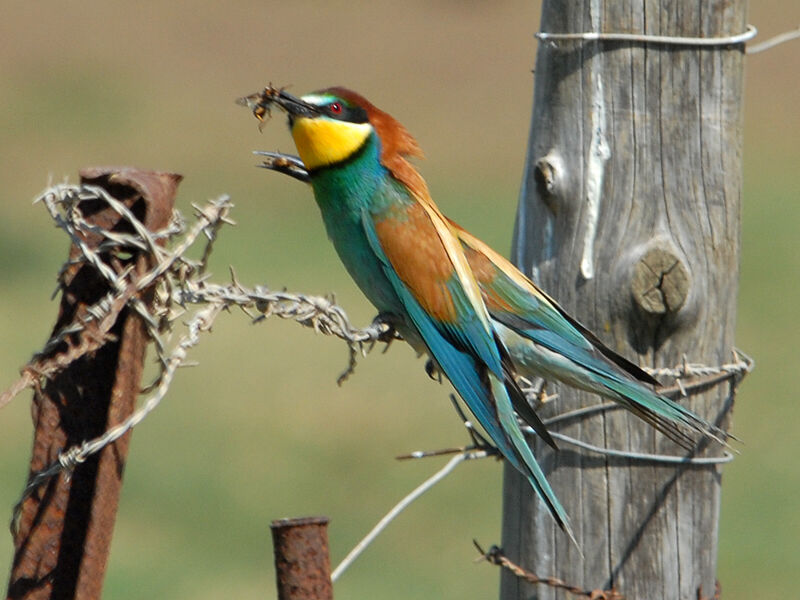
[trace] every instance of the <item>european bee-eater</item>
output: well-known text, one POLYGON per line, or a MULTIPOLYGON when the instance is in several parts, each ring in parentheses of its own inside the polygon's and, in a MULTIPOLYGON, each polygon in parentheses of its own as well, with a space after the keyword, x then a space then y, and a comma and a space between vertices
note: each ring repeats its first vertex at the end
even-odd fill
MULTIPOLYGON (((489 312, 493 327, 511 356, 516 375, 532 378, 554 379, 613 400, 629 410, 684 447, 689 447, 694 441, 680 427, 714 438, 722 443, 730 435, 679 404, 653 390, 660 383, 643 370, 606 346, 589 330, 566 312, 563 308, 505 258, 448 218, 452 231, 460 240, 489 312)), ((276 152, 258 151, 267 160, 260 166, 286 174, 309 184, 309 174, 299 157, 276 152)))
POLYGON ((445 218, 430 198, 426 183, 406 157, 422 155, 418 144, 401 124, 356 93, 342 88, 332 88, 297 98, 281 90, 267 89, 253 110, 260 117, 274 104, 288 112, 290 130, 320 209, 327 233, 350 275, 375 307, 418 352, 429 354, 460 395, 503 456, 526 477, 559 526, 572 537, 567 516, 534 457, 516 419, 514 405, 547 442, 555 444, 527 403, 513 376, 511 360, 497 336, 462 247, 445 218))
POLYGON ((427 353, 456 389, 506 459, 527 477, 535 491, 547 506, 557 523, 571 535, 567 516, 531 452, 514 415, 514 408, 548 444, 556 446, 517 385, 516 375, 551 377, 615 400, 681 444, 690 441, 676 424, 715 437, 724 433, 683 407, 649 388, 657 382, 639 368, 606 347, 507 260, 441 214, 429 195, 424 179, 406 158, 423 155, 416 141, 400 123, 356 93, 343 88, 332 88, 298 98, 271 87, 243 100, 261 120, 273 104, 288 112, 289 124, 300 158, 265 151, 267 166, 311 184, 329 236, 347 270, 372 303, 419 353, 427 353))

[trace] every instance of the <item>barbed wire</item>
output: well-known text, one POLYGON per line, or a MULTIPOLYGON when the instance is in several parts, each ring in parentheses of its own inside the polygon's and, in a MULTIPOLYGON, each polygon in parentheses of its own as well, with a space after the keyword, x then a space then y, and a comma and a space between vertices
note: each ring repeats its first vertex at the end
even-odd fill
MULTIPOLYGON (((507 570, 516 577, 533 584, 542 584, 553 588, 562 590, 569 594, 591 600, 625 600, 625 596, 614 588, 606 590, 600 589, 588 590, 569 584, 558 578, 550 576, 544 577, 539 576, 515 563, 508 558, 500 547, 493 545, 485 552, 477 540, 473 540, 473 544, 480 554, 478 560, 483 560, 507 570)), ((721 586, 719 580, 715 580, 714 596, 710 598, 704 595, 702 585, 697 592, 697 600, 721 600, 721 586)))
MULTIPOLYGON (((369 532, 348 554, 334 570, 331 580, 336 581, 401 512, 466 461, 500 456, 499 450, 477 431, 474 425, 461 408, 455 396, 451 394, 450 398, 458 415, 471 438, 472 444, 467 446, 416 451, 396 457, 400 460, 418 459, 454 455, 446 464, 399 501, 369 532)), ((683 378, 702 378, 699 382, 692 381, 674 388, 685 396, 727 380, 731 381, 734 386, 754 368, 754 360, 739 350, 733 349, 734 362, 716 366, 710 366, 688 362, 685 357, 682 364, 675 367, 646 370, 653 376, 683 378)), ((593 445, 560 433, 551 431, 551 435, 558 440, 594 453, 637 461, 687 465, 715 465, 730 462, 735 456, 726 449, 720 457, 677 456, 617 450, 593 445)), ((615 590, 584 590, 552 577, 540 577, 514 564, 494 545, 486 554, 475 541, 476 546, 486 559, 507 569, 516 575, 532 583, 541 583, 593 600, 624 600, 623 596, 615 590)), ((620 404, 608 402, 568 411, 542 421, 547 426, 569 419, 588 416, 603 411, 621 409, 620 404)), ((546 402, 554 400, 558 395, 544 395, 544 380, 529 381, 522 378, 523 389, 531 402, 546 402)), ((535 437, 536 432, 518 417, 523 433, 535 437)), ((672 388, 660 388, 661 393, 672 388)))
POLYGON ((315 332, 337 337, 346 342, 349 350, 348 366, 337 378, 337 383, 341 385, 354 371, 358 356, 364 356, 379 342, 390 344, 395 338, 394 330, 387 324, 378 320, 363 328, 356 328, 350 322, 344 310, 336 304, 334 297, 321 297, 282 291, 274 291, 262 286, 247 289, 238 282, 235 273, 231 271, 232 284, 220 285, 202 281, 187 280, 181 290, 176 290, 175 301, 181 304, 216 304, 226 308, 236 306, 244 311, 257 323, 272 317, 293 320, 304 326, 312 328, 315 332), (261 314, 252 314, 253 309, 261 314))
MULTIPOLYGON (((123 204, 97 186, 60 184, 47 189, 37 200, 44 203, 58 227, 66 231, 80 251, 80 258, 67 262, 61 273, 76 260, 90 262, 114 289, 87 309, 87 316, 63 327, 51 337, 23 370, 23 376, 0 396, 0 409, 25 387, 30 387, 37 376, 50 377, 81 356, 96 349, 104 340, 83 340, 69 351, 45 360, 47 354, 79 333, 87 334, 89 324, 109 322, 99 330, 106 332, 126 303, 132 303, 149 327, 149 333, 160 350, 164 348, 162 333, 169 330, 181 315, 186 304, 209 304, 226 309, 237 305, 258 322, 273 316, 293 320, 322 334, 333 335, 347 342, 351 353, 347 370, 337 379, 341 383, 352 372, 358 355, 364 355, 379 341, 389 343, 396 337, 390 326, 378 320, 363 329, 353 326, 342 308, 335 304, 334 298, 271 290, 261 285, 251 289, 241 285, 231 269, 232 283, 227 285, 212 284, 202 277, 210 251, 221 225, 229 222, 228 213, 233 206, 228 196, 222 196, 203 207, 195 206, 195 224, 187 231, 182 215, 176 211, 169 229, 151 234, 123 204), (103 261, 100 254, 112 248, 145 248, 153 252, 156 265, 129 286, 130 268, 118 274, 103 261), (136 234, 107 231, 87 222, 77 207, 78 202, 88 199, 102 199, 136 228, 136 234), (152 313, 133 295, 158 281, 162 286, 152 313), (202 233, 208 238, 201 261, 192 261, 185 254, 202 233), (81 234, 90 233, 103 234, 105 240, 94 250, 86 244, 81 234), (179 244, 170 251, 155 243, 160 239, 171 239, 183 234, 179 244)), ((169 362, 164 353, 160 354, 162 364, 169 362)))
POLYGON ((235 306, 241 308, 256 323, 274 317, 293 320, 322 334, 335 336, 345 341, 349 351, 348 365, 337 381, 341 384, 355 369, 357 358, 369 352, 377 342, 391 343, 395 336, 393 329, 378 319, 365 329, 353 326, 342 308, 329 298, 273 290, 260 286, 251 289, 241 285, 231 270, 232 282, 225 286, 206 281, 205 272, 212 247, 222 226, 233 223, 228 217, 232 204, 228 196, 222 196, 202 206, 194 206, 194 221, 190 228, 176 210, 167 229, 150 233, 124 203, 112 197, 102 188, 89 185, 58 184, 47 189, 36 200, 44 205, 57 226, 66 232, 79 254, 68 261, 59 272, 59 287, 63 286, 63 276, 69 267, 78 263, 90 264, 108 284, 110 291, 87 309, 85 315, 69 323, 55 332, 22 370, 21 377, 0 396, 0 409, 26 388, 41 386, 44 379, 52 378, 76 360, 96 350, 112 338, 109 332, 123 308, 131 307, 143 321, 155 346, 160 368, 156 378, 142 390, 149 395, 128 419, 97 437, 63 450, 49 466, 32 474, 13 512, 12 529, 16 526, 22 504, 37 488, 61 472, 71 473, 77 465, 117 440, 145 419, 164 399, 178 368, 187 365, 188 351, 200 342, 201 333, 209 331, 218 314, 235 306), (133 228, 133 233, 106 230, 85 220, 79 205, 86 200, 102 200, 133 228), (134 274, 132 268, 118 270, 104 261, 101 255, 115 250, 128 252, 136 249, 148 251, 154 266, 141 275, 134 274), (189 259, 186 254, 202 234, 207 240, 200 260, 189 259), (158 286, 152 311, 136 295, 153 285, 158 286), (167 340, 179 325, 186 331, 168 351, 167 340), (93 247, 86 242, 87 233, 101 236, 101 242, 93 247), (187 307, 192 305, 200 306, 187 320, 187 307), (161 247, 160 240, 175 241, 172 248, 161 247))
POLYGON ((509 571, 517 577, 533 584, 543 584, 555 589, 560 589, 572 595, 586 598, 590 600, 624 600, 625 597, 614 589, 606 590, 599 589, 591 590, 585 590, 577 586, 571 585, 558 578, 550 576, 546 577, 541 577, 527 570, 513 562, 504 554, 502 549, 494 545, 490 547, 488 551, 484 551, 477 541, 473 540, 474 545, 480 554, 480 559, 499 566, 509 571))

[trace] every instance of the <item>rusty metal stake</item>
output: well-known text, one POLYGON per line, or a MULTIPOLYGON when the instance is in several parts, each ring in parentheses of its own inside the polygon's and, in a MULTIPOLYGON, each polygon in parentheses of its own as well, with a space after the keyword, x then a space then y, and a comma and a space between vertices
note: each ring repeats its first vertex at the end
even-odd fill
MULTIPOLYGON (((80 465, 69 476, 62 472, 24 500, 14 538, 15 554, 8 589, 8 600, 53 598, 86 600, 100 598, 130 438, 129 433, 80 465)), ((36 388, 33 400, 34 440, 30 469, 31 475, 50 465, 63 450, 99 435, 125 420, 133 411, 139 391, 147 340, 145 325, 133 312, 124 309, 111 329, 109 339, 100 349, 81 357, 36 388)), ((180 175, 144 171, 128 168, 94 168, 81 170, 81 183, 100 186, 126 205, 152 232, 164 228, 169 221, 180 175)), ((78 260, 81 252, 74 245, 70 252, 71 265, 62 274, 62 298, 54 333, 80 318, 88 308, 109 292, 109 285, 90 265, 78 260)), ((133 233, 133 228, 101 199, 91 199, 79 204, 85 219, 104 229, 133 233)), ((105 253, 102 260, 118 271, 132 264, 134 276, 147 270, 151 257, 133 248, 130 255, 105 253)), ((92 248, 97 248, 102 236, 92 233, 83 240, 92 248)), ((71 343, 79 343, 80 336, 93 334, 91 322, 84 331, 74 334, 71 343)), ((149 306, 153 296, 153 288, 139 296, 149 306)), ((50 356, 67 351, 67 343, 62 343, 50 356)))
POLYGON ((327 531, 328 520, 325 516, 275 520, 271 524, 273 538, 278 596, 278 600, 333 600, 327 531))

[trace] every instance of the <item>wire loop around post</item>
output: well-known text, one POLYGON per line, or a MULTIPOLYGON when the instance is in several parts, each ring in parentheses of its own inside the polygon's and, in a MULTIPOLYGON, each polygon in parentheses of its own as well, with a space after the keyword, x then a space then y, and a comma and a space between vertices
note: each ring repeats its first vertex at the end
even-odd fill
MULTIPOLYGON (((755 367, 755 360, 737 348, 732 348, 733 362, 715 366, 687 362, 685 356, 681 366, 645 370, 656 377, 672 377, 682 392, 682 397, 697 393, 698 389, 705 389, 729 382, 735 387, 755 367)), ((550 431, 553 437, 563 443, 595 454, 644 462, 685 465, 712 465, 730 463, 735 457, 734 453, 725 450, 719 457, 703 457, 654 454, 619 450, 597 446, 561 433, 550 431)), ((622 409, 618 403, 604 402, 564 412, 542 420, 547 427, 571 419, 583 419, 602 412, 622 409)), ((527 435, 536 435, 535 430, 521 422, 523 432, 527 435)), ((671 388, 661 388, 662 393, 671 388)))
POLYGON ((616 32, 607 32, 561 33, 539 32, 533 35, 542 42, 573 41, 621 41, 679 46, 694 46, 715 47, 736 45, 743 44, 755 37, 758 33, 756 27, 752 25, 747 25, 746 31, 732 36, 714 37, 691 37, 639 34, 616 32))

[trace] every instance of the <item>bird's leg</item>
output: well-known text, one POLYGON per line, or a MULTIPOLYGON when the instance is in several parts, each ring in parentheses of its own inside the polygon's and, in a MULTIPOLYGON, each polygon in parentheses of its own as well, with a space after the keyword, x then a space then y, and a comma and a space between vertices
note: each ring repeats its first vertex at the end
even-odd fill
POLYGON ((264 157, 263 162, 257 166, 288 175, 293 178, 306 183, 310 182, 310 176, 301 159, 296 156, 278 152, 264 151, 253 151, 254 154, 264 157))

